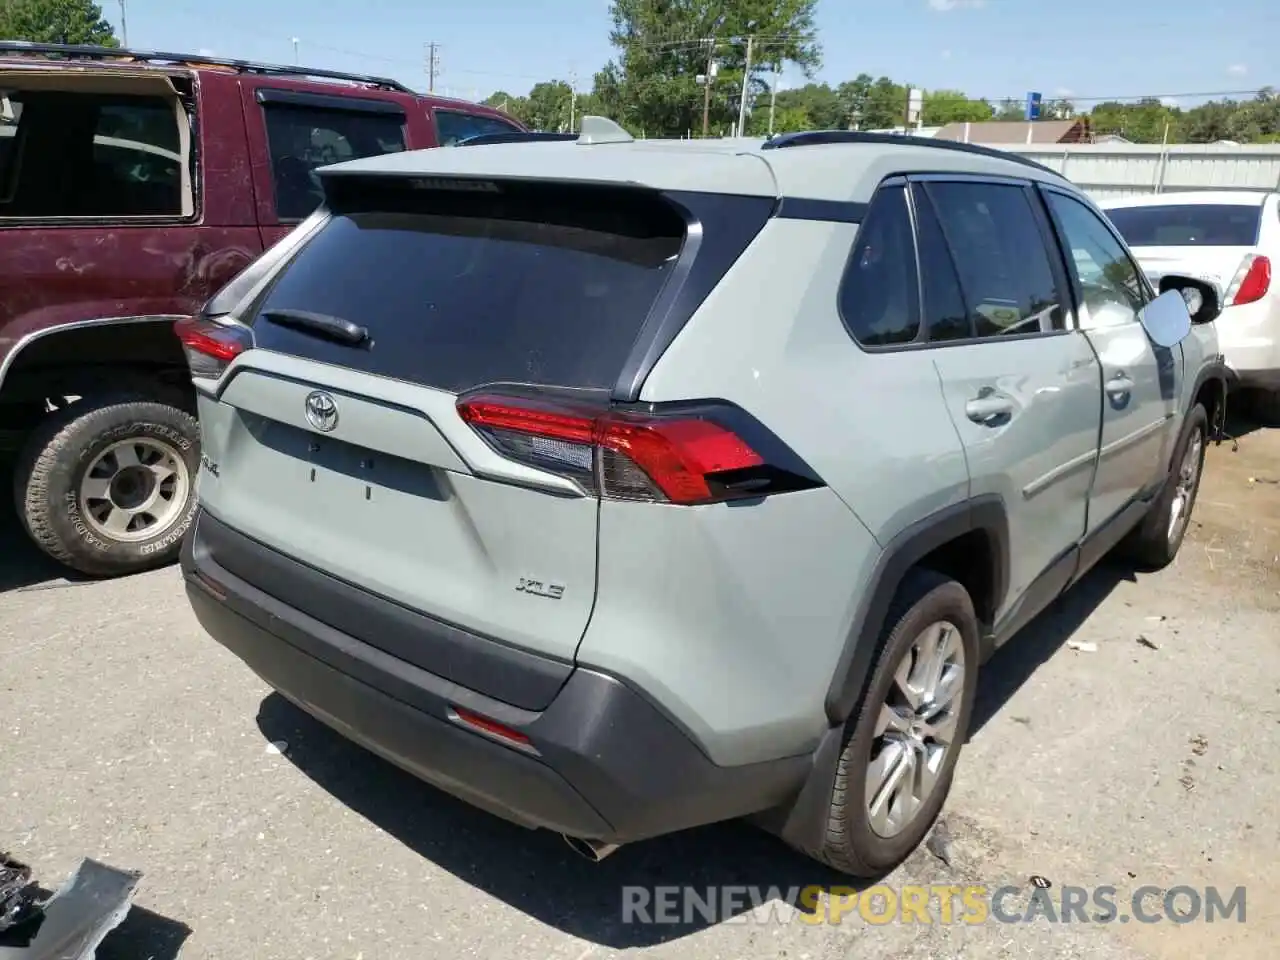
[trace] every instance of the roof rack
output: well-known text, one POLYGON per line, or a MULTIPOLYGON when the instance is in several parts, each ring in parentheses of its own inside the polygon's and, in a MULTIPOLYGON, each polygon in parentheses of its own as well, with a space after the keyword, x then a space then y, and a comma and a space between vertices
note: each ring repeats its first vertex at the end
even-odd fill
POLYGON ((72 59, 108 60, 139 63, 169 63, 187 65, 208 65, 232 68, 248 73, 336 80, 369 85, 404 93, 415 94, 412 89, 395 80, 360 74, 306 67, 271 64, 209 56, 86 45, 75 45, 18 41, 0 41, 0 55, 15 53, 57 55, 72 59))
POLYGON ((1040 163, 1018 154, 980 145, 916 136, 841 130, 822 130, 778 135, 762 144, 761 149, 775 149, 826 144, 847 143, 920 146, 966 153, 1010 161, 1061 177, 1060 173, 1040 163))

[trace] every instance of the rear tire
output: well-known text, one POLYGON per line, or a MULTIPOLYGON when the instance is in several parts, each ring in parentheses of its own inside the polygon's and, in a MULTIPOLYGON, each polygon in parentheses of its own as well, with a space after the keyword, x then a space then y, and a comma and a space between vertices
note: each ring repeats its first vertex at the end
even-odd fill
POLYGON ((839 760, 824 846, 816 857, 839 871, 857 878, 874 878, 898 865, 925 839, 946 800, 961 747, 967 736, 976 689, 979 654, 979 628, 970 595, 960 583, 927 569, 908 573, 886 618, 882 650, 839 760), (926 730, 934 730, 947 743, 941 753, 932 753, 926 730), (935 696, 919 696, 934 678, 935 696), (928 639, 942 624, 940 644, 928 639), (949 655, 929 657, 930 650, 940 650, 949 655))
POLYGON ((1162 569, 1172 563, 1179 550, 1189 526, 1202 476, 1208 435, 1208 416, 1203 406, 1197 404, 1188 415, 1173 456, 1174 467, 1145 517, 1124 542, 1124 553, 1141 566, 1150 571, 1162 569))
POLYGON ((195 482, 199 466, 199 424, 193 416, 168 404, 140 397, 84 399, 47 415, 26 442, 14 470, 14 495, 17 512, 29 536, 48 556, 83 574, 102 577, 116 576, 164 565, 176 559, 195 510, 195 482))

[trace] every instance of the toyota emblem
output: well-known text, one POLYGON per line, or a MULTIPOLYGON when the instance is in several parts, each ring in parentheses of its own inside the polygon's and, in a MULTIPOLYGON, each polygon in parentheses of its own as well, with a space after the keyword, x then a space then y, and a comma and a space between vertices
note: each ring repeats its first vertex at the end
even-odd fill
POLYGON ((339 417, 336 402, 331 395, 323 391, 314 391, 307 396, 305 402, 305 414, 308 421, 317 431, 326 432, 332 431, 336 427, 339 417))

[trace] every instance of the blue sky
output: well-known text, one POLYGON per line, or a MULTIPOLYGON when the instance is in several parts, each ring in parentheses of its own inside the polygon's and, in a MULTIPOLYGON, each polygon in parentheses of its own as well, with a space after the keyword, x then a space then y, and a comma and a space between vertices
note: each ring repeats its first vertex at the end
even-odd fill
MULTIPOLYGON (((916 0, 819 0, 818 19, 825 60, 819 78, 836 84, 863 71, 930 88, 959 88, 978 98, 1022 97, 1029 89, 1051 96, 1090 98, 1254 90, 1267 84, 1280 89, 1280 64, 1275 38, 1280 35, 1280 4, 1273 0, 1224 0, 1214 13, 1188 0, 916 0)), ((425 43, 439 43, 438 91, 469 98, 485 96, 497 89, 523 94, 537 80, 576 76, 588 88, 592 74, 610 57, 608 0, 435 0, 328 0, 126 0, 130 46, 171 51, 210 51, 221 56, 292 62, 295 36, 303 64, 391 76, 425 91, 425 43)), ((119 34, 120 0, 98 0, 119 34)), ((804 80, 794 72, 783 76, 787 86, 804 80)))

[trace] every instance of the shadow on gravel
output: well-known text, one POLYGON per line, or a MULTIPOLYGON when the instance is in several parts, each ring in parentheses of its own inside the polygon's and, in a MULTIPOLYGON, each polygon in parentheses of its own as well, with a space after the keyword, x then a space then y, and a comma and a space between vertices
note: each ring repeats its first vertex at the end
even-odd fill
POLYGON ((527 830, 480 811, 433 788, 339 736, 274 693, 262 701, 256 721, 268 741, 287 741, 286 756, 321 788, 419 854, 474 887, 567 934, 614 949, 650 946, 679 939, 756 908, 745 889, 737 893, 738 904, 712 900, 715 914, 681 916, 681 901, 672 900, 668 909, 680 923, 623 922, 624 887, 688 886, 705 896, 707 887, 757 887, 763 896, 771 886, 778 889, 775 901, 790 887, 849 887, 849 880, 795 852, 765 832, 744 823, 719 824, 624 847, 600 863, 593 863, 573 852, 561 838, 548 832, 527 830))
POLYGON ((1139 576, 1128 563, 1107 558, 1101 562, 1002 647, 980 671, 970 733, 971 737, 983 728, 1029 679, 1040 666, 1048 660, 1066 643, 1121 582, 1134 582, 1139 576))
POLYGON ((193 931, 188 925, 134 905, 121 924, 106 937, 95 953, 95 960, 177 960, 186 941, 193 931))

